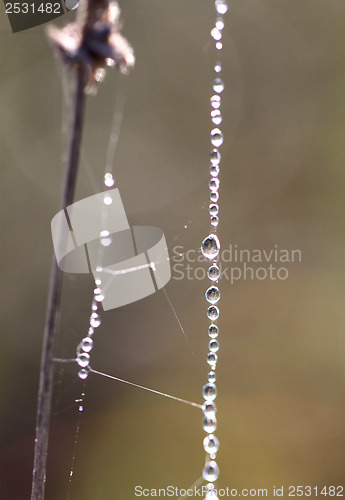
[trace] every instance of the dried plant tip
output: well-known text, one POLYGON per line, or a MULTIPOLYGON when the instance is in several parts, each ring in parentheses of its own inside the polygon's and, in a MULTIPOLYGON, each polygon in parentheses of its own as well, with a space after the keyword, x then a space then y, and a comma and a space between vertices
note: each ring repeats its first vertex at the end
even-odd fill
POLYGON ((117 3, 106 0, 86 0, 80 3, 76 22, 69 24, 62 28, 51 25, 47 27, 47 35, 66 64, 83 66, 87 79, 87 83, 92 86, 103 80, 105 73, 104 66, 114 66, 124 74, 135 64, 134 50, 120 32, 119 18, 120 14, 120 9, 117 3))

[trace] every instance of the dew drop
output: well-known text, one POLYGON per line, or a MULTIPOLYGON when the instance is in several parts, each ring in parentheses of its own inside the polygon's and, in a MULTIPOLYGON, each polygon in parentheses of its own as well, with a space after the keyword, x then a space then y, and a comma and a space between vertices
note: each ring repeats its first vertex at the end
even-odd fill
POLYGON ((211 384, 209 383, 205 385, 204 386, 202 392, 203 393, 203 397, 205 400, 205 401, 209 402, 213 401, 216 397, 217 393, 217 390, 215 384, 211 384))
POLYGON ((209 211, 210 215, 217 215, 219 211, 219 206, 216 204, 210 204, 209 207, 209 211))
POLYGON ((115 66, 115 62, 114 60, 110 58, 106 58, 105 61, 106 66, 110 67, 114 67, 115 66))
POLYGON ((107 187, 111 187, 113 186, 115 181, 114 180, 113 175, 110 173, 106 173, 104 176, 104 183, 107 187))
POLYGON ((94 328, 95 328, 99 327, 101 323, 101 319, 99 315, 96 313, 92 313, 92 315, 90 317, 90 325, 94 328))
POLYGON ((206 290, 205 295, 207 301, 212 304, 216 304, 219 301, 220 297, 220 292, 217 286, 211 286, 206 290))
POLYGON ((224 90, 224 85, 223 81, 219 78, 216 78, 213 82, 213 90, 217 93, 219 94, 220 93, 224 90))
POLYGON ((223 143, 223 135, 220 129, 216 128, 211 131, 211 142, 213 146, 218 147, 222 145, 223 143))
POLYGON ((217 62, 214 67, 214 69, 216 73, 220 73, 222 71, 222 67, 220 62, 217 62))
POLYGON ((113 200, 111 196, 105 196, 103 202, 104 200, 104 204, 108 206, 112 204, 113 200))
POLYGON ((217 94, 215 95, 213 95, 210 100, 211 104, 211 105, 214 109, 218 109, 220 107, 221 103, 221 97, 217 94))
POLYGON ((99 294, 95 296, 95 300, 98 302, 102 302, 104 299, 105 298, 103 294, 99 293, 101 294, 99 294))
POLYGON ((95 330, 91 327, 89 327, 88 331, 88 335, 93 335, 94 331, 95 330))
POLYGON ((223 15, 227 12, 228 8, 227 0, 215 0, 215 6, 218 13, 218 14, 223 15))
POLYGON ((218 216, 215 216, 211 217, 211 225, 215 227, 217 227, 219 222, 219 220, 218 216))
POLYGON ((219 165, 211 165, 210 170, 210 172, 211 176, 216 177, 219 175, 219 171, 220 171, 219 165))
POLYGON ((211 383, 215 383, 216 379, 216 373, 214 371, 210 371, 208 374, 208 382, 211 383))
POLYGON ((219 151, 216 149, 212 149, 210 153, 210 160, 212 165, 217 165, 219 164, 221 159, 221 155, 219 151))
POLYGON ((218 17, 216 20, 215 26, 220 30, 223 30, 224 28, 224 21, 222 17, 218 17))
POLYGON ((212 353, 216 353, 219 349, 219 344, 217 340, 211 340, 209 343, 209 349, 212 353))
POLYGON ((80 366, 84 368, 89 365, 90 361, 90 357, 88 353, 84 352, 83 352, 78 355, 76 360, 79 365, 80 366))
POLYGON ((212 418, 204 417, 202 425, 203 428, 206 432, 211 433, 215 431, 217 427, 217 422, 216 418, 212 418))
POLYGON ((83 380, 84 380, 88 377, 89 371, 86 369, 85 368, 81 369, 78 373, 78 377, 83 380))
POLYGON ((213 191, 213 192, 218 190, 219 188, 220 182, 218 178, 214 178, 210 180, 209 185, 210 190, 213 191))
POLYGON ((207 311, 207 315, 209 319, 213 321, 218 319, 219 317, 219 310, 217 306, 210 306, 207 311))
POLYGON ((203 471, 203 477, 206 481, 213 482, 218 478, 219 474, 219 469, 216 462, 212 460, 207 464, 206 465, 203 471))
POLYGON ((214 40, 217 41, 221 40, 222 36, 222 34, 220 30, 216 27, 214 27, 211 31, 211 35, 214 40))
POLYGON ((102 245, 106 247, 110 245, 112 241, 112 239, 109 235, 109 231, 105 230, 104 230, 100 232, 101 242, 102 245))
POLYGON ((79 1, 77 0, 65 0, 65 6, 68 11, 71 11, 77 9, 79 5, 79 1))
POLYGON ((216 413, 217 409, 215 403, 213 402, 208 401, 203 404, 202 408, 204 415, 210 418, 215 418, 216 413))
POLYGON ((206 493, 205 500, 219 500, 219 498, 215 489, 211 489, 206 493))
POLYGON ((208 333, 210 338, 217 338, 219 333, 219 329, 217 325, 210 324, 212 325, 209 326, 208 333))
POLYGON ((223 48, 223 44, 221 42, 217 42, 216 44, 216 48, 217 50, 221 50, 223 48))
POLYGON ((210 194, 210 200, 214 202, 217 202, 219 198, 219 193, 216 191, 212 192, 210 194))
POLYGON ((81 349, 85 352, 89 352, 92 350, 93 346, 93 340, 89 337, 84 337, 80 343, 80 345, 81 349))
POLYGON ((208 273, 208 277, 211 281, 215 281, 219 279, 220 273, 220 268, 216 265, 212 265, 208 270, 207 275, 208 273))
POLYGON ((201 247, 201 251, 204 256, 205 257, 211 260, 218 256, 220 249, 220 242, 216 234, 211 234, 203 240, 201 247))
POLYGON ((211 117, 212 121, 215 125, 219 125, 222 121, 222 117, 221 113, 219 109, 215 109, 211 111, 211 117))
POLYGON ((84 408, 83 407, 81 404, 78 409, 79 409, 80 412, 82 412, 84 408))
POLYGON ((209 434, 211 435, 206 436, 203 441, 203 446, 206 452, 210 454, 213 454, 217 452, 219 448, 219 440, 213 434, 209 434))
POLYGON ((104 81, 106 74, 106 70, 104 68, 100 67, 101 68, 97 68, 94 74, 94 77, 97 82, 100 83, 104 81))
POLYGON ((212 367, 210 368, 215 369, 218 358, 217 354, 211 352, 210 354, 210 351, 207 355, 207 363, 212 367))

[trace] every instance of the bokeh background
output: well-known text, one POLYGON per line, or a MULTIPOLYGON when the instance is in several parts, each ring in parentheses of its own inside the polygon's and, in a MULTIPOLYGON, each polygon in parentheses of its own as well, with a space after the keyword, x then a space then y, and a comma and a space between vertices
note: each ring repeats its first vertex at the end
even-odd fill
MULTIPOLYGON (((344 357, 344 258, 345 56, 345 2, 338 0, 244 0, 230 3, 224 37, 223 148, 219 232, 223 250, 234 244, 243 249, 301 249, 303 262, 288 264, 288 280, 221 280, 220 357, 218 369, 218 420, 220 487, 268 489, 271 498, 273 486, 306 485, 344 485, 345 438, 344 357)), ((176 244, 186 250, 197 249, 209 230, 207 209, 210 98, 214 53, 209 33, 215 18, 213 2, 201 0, 139 0, 122 2, 124 33, 136 50, 137 65, 127 78, 110 70, 96 97, 89 98, 76 200, 101 191, 114 108, 119 139, 114 162, 115 177, 131 224, 159 226, 165 233, 171 257, 176 244)), ((0 16, 1 280, 0 423, 0 497, 5 500, 29 499, 40 354, 52 249, 50 222, 58 209, 66 138, 66 113, 59 65, 52 55, 42 27, 13 35, 3 9, 0 16)), ((74 471, 69 500, 133 499, 135 484, 154 489, 171 485, 186 489, 200 477, 204 462, 202 416, 199 410, 96 376, 89 376, 77 447, 74 443, 78 413, 77 400, 83 388, 74 365, 57 366, 46 500, 67 499, 72 458, 75 450, 74 471)), ((194 350, 196 362, 189 350, 163 291, 135 303, 103 314, 103 322, 95 338, 91 364, 96 369, 200 403, 201 389, 206 379, 207 325, 204 291, 208 281, 180 279, 174 274, 166 290, 194 350)), ((57 356, 71 358, 87 327, 92 289, 91 275, 65 275, 57 356)), ((73 18, 72 12, 58 21, 62 24, 73 18)), ((206 265, 192 262, 193 269, 206 265)))

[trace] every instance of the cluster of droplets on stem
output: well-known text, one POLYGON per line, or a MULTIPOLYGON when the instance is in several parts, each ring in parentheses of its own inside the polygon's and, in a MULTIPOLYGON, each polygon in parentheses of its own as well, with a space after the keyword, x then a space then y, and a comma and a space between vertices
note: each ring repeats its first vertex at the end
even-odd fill
POLYGON ((218 335, 219 330, 216 323, 220 313, 218 305, 220 294, 218 283, 220 272, 218 265, 218 258, 220 250, 220 241, 216 234, 219 220, 219 177, 221 155, 218 148, 223 144, 223 134, 219 127, 222 121, 221 109, 221 94, 224 89, 224 84, 221 78, 222 67, 219 55, 223 47, 222 40, 222 34, 224 27, 224 15, 228 9, 227 0, 215 0, 215 6, 217 14, 215 24, 211 31, 211 35, 215 43, 218 59, 214 66, 215 75, 212 86, 211 109, 212 130, 210 135, 213 148, 210 153, 210 170, 211 178, 209 182, 210 196, 209 211, 211 226, 211 234, 204 239, 201 246, 202 254, 211 262, 208 271, 208 277, 211 282, 211 286, 207 288, 205 295, 208 304, 207 316, 211 323, 208 328, 209 342, 207 360, 210 370, 208 374, 208 382, 203 388, 203 397, 205 401, 203 408, 203 428, 207 434, 203 441, 203 446, 206 453, 206 460, 203 472, 203 477, 207 483, 206 500, 217 500, 217 494, 213 484, 219 476, 219 469, 215 459, 220 444, 214 433, 217 426, 215 399, 217 395, 216 380, 216 369, 218 358, 217 351, 219 350, 218 335))
MULTIPOLYGON (((101 317, 99 313, 99 307, 104 299, 104 294, 101 287, 102 283, 101 279, 95 279, 95 288, 93 292, 93 297, 91 305, 91 312, 89 322, 88 333, 77 346, 76 355, 76 361, 80 368, 78 375, 80 379, 85 380, 88 376, 90 369, 90 353, 93 348, 93 336, 95 331, 101 324, 101 317)), ((100 242, 103 247, 106 247, 110 245, 112 241, 111 235, 107 229, 103 229, 100 233, 100 242)), ((106 173, 104 176, 104 183, 107 188, 111 188, 115 183, 112 173, 106 173)), ((113 200, 109 193, 105 192, 103 200, 105 207, 111 205, 113 200)), ((106 210, 104 210, 102 215, 104 215, 103 222, 106 226, 106 210)), ((97 267, 96 271, 101 271, 101 267, 97 267)))

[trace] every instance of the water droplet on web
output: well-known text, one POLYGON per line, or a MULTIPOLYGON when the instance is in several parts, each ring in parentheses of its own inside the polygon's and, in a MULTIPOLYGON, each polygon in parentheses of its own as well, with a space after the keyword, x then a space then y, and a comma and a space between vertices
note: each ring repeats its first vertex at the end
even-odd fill
POLYGON ((219 333, 219 329, 217 325, 213 325, 213 324, 209 326, 208 333, 210 338, 217 338, 219 333))
POLYGON ((207 315, 209 319, 213 321, 218 319, 219 317, 219 310, 217 306, 210 306, 207 311, 207 315))
POLYGON ((207 453, 213 454, 217 452, 219 448, 219 441, 212 433, 204 438, 203 443, 204 448, 207 453))
POLYGON ((78 409, 79 409, 80 412, 82 412, 84 408, 83 407, 81 404, 78 409))
POLYGON ((211 234, 203 240, 201 247, 201 251, 204 257, 205 257, 211 260, 218 256, 220 249, 220 242, 216 234, 211 234))
POLYGON ((102 302, 104 300, 105 296, 101 293, 95 296, 95 300, 98 302, 102 302))
POLYGON ((218 178, 212 178, 209 183, 209 187, 211 191, 217 191, 219 188, 220 182, 218 178))
POLYGON ((215 431, 217 427, 217 420, 214 418, 204 417, 203 422, 203 428, 206 432, 210 433, 215 431))
POLYGON ((83 352, 78 355, 76 360, 79 365, 80 366, 84 368, 89 365, 90 361, 90 357, 88 353, 83 352))
POLYGON ((211 142, 213 146, 218 147, 222 145, 223 143, 223 135, 220 129, 216 128, 211 131, 211 142))
POLYGON ((89 337, 84 337, 80 343, 80 346, 82 350, 86 352, 90 352, 92 350, 93 346, 93 340, 89 337))
POLYGON ((101 323, 101 319, 99 315, 97 313, 93 313, 90 317, 90 325, 94 328, 95 328, 99 327, 101 323))
POLYGON ((221 113, 219 109, 213 109, 211 112, 211 117, 212 121, 215 125, 219 125, 222 121, 222 117, 221 113))
POLYGON ((110 245, 112 242, 112 238, 108 237, 106 238, 102 238, 101 240, 101 244, 106 247, 110 245))
POLYGON ((214 69, 216 73, 220 73, 222 71, 222 67, 220 62, 217 62, 214 67, 214 69))
POLYGON ((207 383, 209 384, 204 385, 202 392, 203 394, 203 398, 206 400, 204 401, 210 402, 214 400, 216 398, 217 392, 216 386, 213 384, 207 383))
POLYGON ((105 78, 106 74, 106 70, 105 69, 100 67, 101 68, 97 68, 94 75, 95 80, 99 83, 103 82, 105 78))
POLYGON ((215 95, 213 95, 210 100, 211 104, 211 105, 214 109, 218 109, 220 107, 221 103, 221 97, 217 94, 215 95))
POLYGON ((212 216, 211 219, 211 225, 215 227, 217 227, 219 222, 219 220, 218 216, 212 216))
POLYGON ((101 242, 102 245, 106 247, 110 245, 112 242, 112 238, 108 235, 110 234, 109 231, 105 230, 104 230, 100 232, 101 242))
POLYGON ((223 30, 224 28, 224 21, 222 17, 218 17, 216 20, 215 26, 220 30, 223 30))
POLYGON ((215 404, 213 401, 211 402, 208 401, 203 404, 202 408, 204 415, 210 418, 215 418, 215 416, 217 409, 215 404))
POLYGON ((217 41, 221 40, 222 36, 222 34, 220 30, 216 27, 214 27, 211 31, 211 35, 214 40, 217 41))
POLYGON ((214 202, 217 202, 219 198, 219 193, 216 191, 214 191, 210 193, 210 200, 214 202))
POLYGON ((219 349, 219 344, 217 340, 211 340, 209 343, 209 350, 213 353, 217 352, 219 349))
POLYGON ((205 500, 219 500, 219 498, 215 489, 211 489, 206 493, 205 500))
POLYGON ((81 369, 78 373, 78 377, 83 380, 85 380, 88 376, 89 371, 86 369, 81 369))
POLYGON ((217 42, 216 44, 216 48, 217 50, 221 50, 223 48, 223 44, 221 42, 217 42))
POLYGON ((227 12, 228 8, 227 0, 215 0, 215 6, 218 13, 218 14, 223 15, 227 12))
POLYGON ((203 471, 203 477, 206 481, 215 482, 219 475, 219 469, 216 462, 212 460, 207 464, 206 465, 203 471))
POLYGON ((106 173, 104 176, 104 183, 107 187, 111 187, 113 186, 115 182, 112 174, 110 173, 106 173))
POLYGON ((208 374, 208 382, 211 383, 215 383, 216 379, 216 373, 214 371, 210 371, 208 374))
POLYGON ((115 66, 115 62, 114 60, 110 58, 106 58, 105 61, 106 66, 110 67, 114 67, 115 66))
POLYGON ((217 354, 213 353, 208 353, 207 356, 207 362, 211 367, 214 370, 216 366, 217 360, 218 362, 218 358, 217 354))
POLYGON ((215 304, 219 301, 220 297, 220 292, 218 288, 219 287, 212 286, 208 288, 205 294, 206 299, 209 303, 214 304, 215 304))
POLYGON ((79 5, 79 1, 77 0, 65 0, 65 6, 68 11, 71 11, 77 9, 79 5))
POLYGON ((221 159, 221 155, 219 151, 216 149, 212 149, 210 153, 210 160, 213 165, 217 165, 219 164, 221 159))
POLYGON ((210 215, 217 215, 219 211, 219 206, 216 204, 210 204, 209 207, 209 211, 210 215))
POLYGON ((211 281, 215 281, 219 279, 220 274, 220 270, 218 266, 216 265, 212 265, 208 270, 207 275, 208 273, 208 277, 211 281))
POLYGON ((111 196, 105 196, 104 199, 104 204, 108 206, 112 204, 113 201, 111 196))
POLYGON ((211 176, 216 177, 220 174, 219 173, 220 169, 218 165, 211 165, 210 170, 210 172, 211 176))
POLYGON ((224 89, 224 85, 223 81, 219 78, 216 78, 213 82, 213 90, 218 93, 221 93, 224 89))

